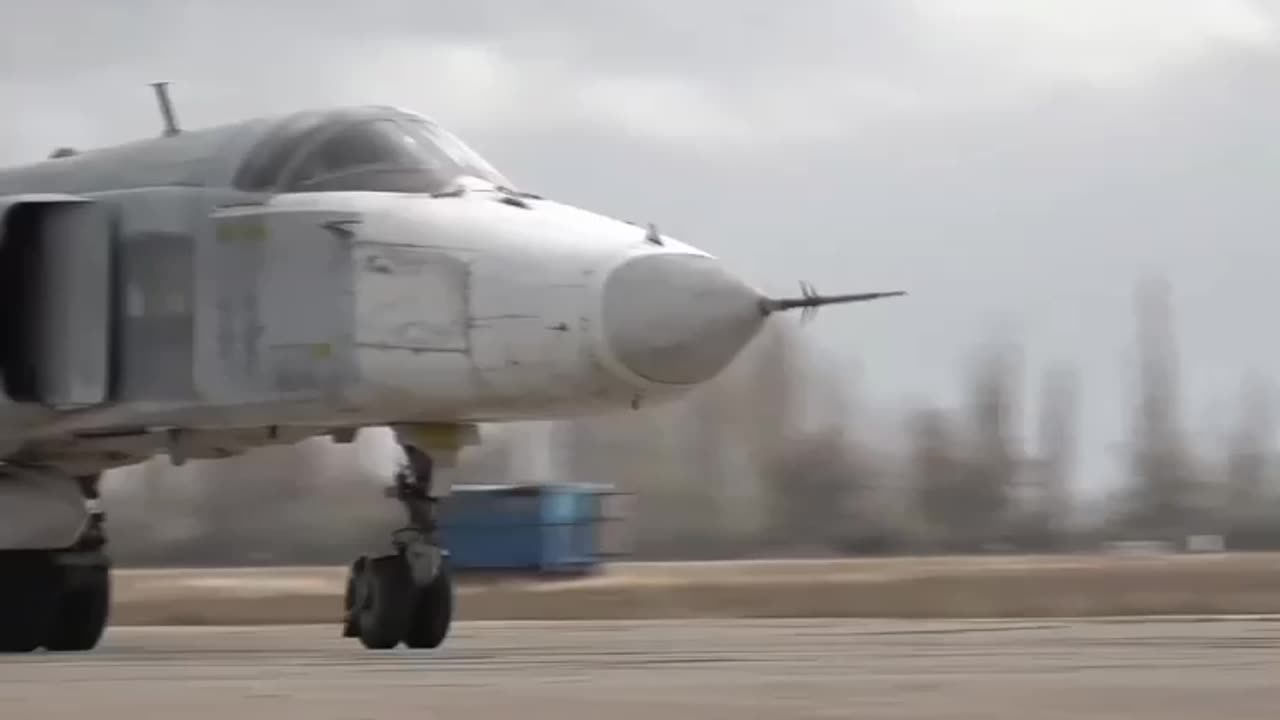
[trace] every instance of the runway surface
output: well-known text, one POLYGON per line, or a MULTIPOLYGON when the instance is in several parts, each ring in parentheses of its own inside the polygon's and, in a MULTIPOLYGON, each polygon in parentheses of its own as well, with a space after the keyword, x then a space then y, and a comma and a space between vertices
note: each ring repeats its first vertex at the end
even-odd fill
POLYGON ((1065 718, 1274 720, 1280 707, 1280 619, 1247 620, 941 621, 718 621, 459 623, 444 650, 369 652, 338 636, 336 627, 188 628, 113 628, 99 650, 83 655, 0 656, 0 718, 117 720, 122 718, 367 720, 465 718, 636 720, 830 718, 914 718, 1051 720, 1065 718))

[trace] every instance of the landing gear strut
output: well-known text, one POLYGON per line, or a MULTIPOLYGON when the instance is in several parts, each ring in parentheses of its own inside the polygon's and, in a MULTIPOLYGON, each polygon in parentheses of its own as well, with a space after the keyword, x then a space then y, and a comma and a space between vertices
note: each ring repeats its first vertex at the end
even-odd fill
POLYGON ((351 564, 345 597, 344 637, 355 637, 368 649, 391 649, 402 643, 409 648, 434 648, 441 645, 448 633, 453 613, 453 582, 447 556, 440 544, 437 522, 437 499, 432 495, 433 463, 429 455, 416 447, 405 443, 406 463, 396 475, 387 494, 403 503, 409 524, 392 535, 392 552, 374 556, 362 556, 351 564))
POLYGON ((88 651, 96 646, 107 625, 111 593, 109 561, 103 549, 106 544, 104 526, 105 516, 98 505, 98 475, 75 478, 84 497, 88 521, 76 542, 70 547, 58 550, 0 550, 0 653, 29 653, 43 647, 50 651, 88 651))

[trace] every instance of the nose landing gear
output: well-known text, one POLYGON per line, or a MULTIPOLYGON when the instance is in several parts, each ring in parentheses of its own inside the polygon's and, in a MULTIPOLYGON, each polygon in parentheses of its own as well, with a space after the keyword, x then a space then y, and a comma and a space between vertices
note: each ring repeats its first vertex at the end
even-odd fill
POLYGON ((416 445, 406 442, 401 444, 407 459, 386 494, 404 504, 409 523, 393 534, 390 553, 362 556, 351 564, 344 601, 343 637, 357 638, 367 649, 392 649, 403 643, 408 648, 437 648, 443 643, 450 629, 454 605, 454 584, 447 553, 439 540, 437 516, 440 487, 436 487, 432 457, 416 445))

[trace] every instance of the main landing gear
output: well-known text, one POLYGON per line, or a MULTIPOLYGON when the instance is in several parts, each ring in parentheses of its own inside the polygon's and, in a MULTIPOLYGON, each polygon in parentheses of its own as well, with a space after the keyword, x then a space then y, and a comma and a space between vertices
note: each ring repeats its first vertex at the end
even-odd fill
POLYGON ((89 651, 97 645, 107 625, 111 592, 109 562, 105 553, 104 514, 98 506, 98 475, 76 478, 84 498, 89 519, 73 546, 59 550, 0 550, 0 653, 28 653, 42 648, 52 651, 89 651))
POLYGON ((454 588, 447 554, 440 545, 437 523, 437 499, 432 495, 433 463, 429 455, 414 446, 405 444, 406 463, 396 475, 387 494, 403 503, 408 515, 409 524, 392 535, 392 552, 380 555, 360 557, 351 564, 345 596, 343 636, 357 638, 364 647, 371 649, 390 649, 402 644, 410 648, 435 648, 442 644, 449 631, 453 614, 454 588))

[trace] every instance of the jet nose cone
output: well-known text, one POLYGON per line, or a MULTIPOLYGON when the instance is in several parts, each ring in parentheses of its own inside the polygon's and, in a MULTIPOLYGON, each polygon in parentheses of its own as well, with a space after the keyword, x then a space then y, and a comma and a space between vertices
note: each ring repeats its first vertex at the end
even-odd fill
POLYGON ((638 257, 622 264, 607 277, 603 291, 605 336, 615 357, 631 371, 648 380, 668 384, 697 384, 711 379, 724 369, 760 330, 765 320, 760 294, 726 271, 715 259, 695 255, 663 254, 638 257))

